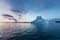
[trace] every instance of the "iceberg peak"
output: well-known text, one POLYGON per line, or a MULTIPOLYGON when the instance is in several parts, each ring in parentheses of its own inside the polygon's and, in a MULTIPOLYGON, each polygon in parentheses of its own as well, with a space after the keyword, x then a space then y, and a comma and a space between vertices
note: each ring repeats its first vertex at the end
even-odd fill
POLYGON ((36 16, 38 17, 33 21, 30 23, 35 24, 41 25, 39 24, 45 24, 45 20, 40 16, 36 16))

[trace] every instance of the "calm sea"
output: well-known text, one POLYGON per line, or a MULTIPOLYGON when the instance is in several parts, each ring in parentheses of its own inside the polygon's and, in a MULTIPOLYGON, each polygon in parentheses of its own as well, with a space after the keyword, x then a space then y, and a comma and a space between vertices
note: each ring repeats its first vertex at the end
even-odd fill
POLYGON ((60 39, 60 23, 53 24, 53 23, 48 24, 44 25, 36 25, 28 23, 0 23, 0 40, 46 40, 47 38, 47 40, 51 39, 55 40, 56 39, 60 39))

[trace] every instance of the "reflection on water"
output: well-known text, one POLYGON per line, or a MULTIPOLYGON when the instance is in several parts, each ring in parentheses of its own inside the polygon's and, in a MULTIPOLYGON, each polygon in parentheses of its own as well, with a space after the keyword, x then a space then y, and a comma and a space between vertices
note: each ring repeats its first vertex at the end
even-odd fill
POLYGON ((40 25, 35 25, 28 23, 0 23, 0 40, 34 40, 47 39, 59 39, 60 37, 60 24, 49 24, 44 26, 40 25))
POLYGON ((30 24, 31 23, 0 23, 0 38, 4 38, 3 39, 15 36, 18 32, 19 33, 22 34, 19 36, 23 36, 24 34, 28 34, 26 33, 28 32, 36 29, 32 26, 35 26, 30 24))

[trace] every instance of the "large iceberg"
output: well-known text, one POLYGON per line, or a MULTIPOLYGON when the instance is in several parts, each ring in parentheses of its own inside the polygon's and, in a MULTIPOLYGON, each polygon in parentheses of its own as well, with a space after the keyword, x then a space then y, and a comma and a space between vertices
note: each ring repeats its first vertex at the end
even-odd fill
POLYGON ((32 20, 31 24, 39 25, 43 25, 46 24, 44 19, 40 16, 36 16, 38 17, 33 21, 32 20))

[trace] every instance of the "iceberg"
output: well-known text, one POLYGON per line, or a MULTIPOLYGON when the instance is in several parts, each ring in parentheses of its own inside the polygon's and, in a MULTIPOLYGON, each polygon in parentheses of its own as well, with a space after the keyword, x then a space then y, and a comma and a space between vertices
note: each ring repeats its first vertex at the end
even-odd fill
POLYGON ((49 20, 49 23, 60 23, 60 18, 53 18, 49 20))
POLYGON ((38 17, 33 21, 32 20, 31 24, 39 25, 43 25, 46 24, 44 19, 40 16, 36 16, 38 17))

